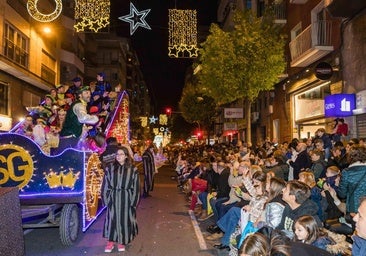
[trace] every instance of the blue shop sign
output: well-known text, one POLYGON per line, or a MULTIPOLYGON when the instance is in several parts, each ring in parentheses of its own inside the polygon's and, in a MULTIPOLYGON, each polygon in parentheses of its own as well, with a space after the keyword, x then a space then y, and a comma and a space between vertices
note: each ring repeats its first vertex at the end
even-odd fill
POLYGON ((353 94, 334 94, 332 95, 326 96, 324 100, 325 106, 325 117, 341 117, 352 116, 352 112, 355 107, 355 95, 353 94))

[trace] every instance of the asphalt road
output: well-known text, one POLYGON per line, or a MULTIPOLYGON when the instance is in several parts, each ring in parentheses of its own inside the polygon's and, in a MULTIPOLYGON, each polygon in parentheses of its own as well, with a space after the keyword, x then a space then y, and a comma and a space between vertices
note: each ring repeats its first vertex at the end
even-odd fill
MULTIPOLYGON (((137 215, 139 230, 139 234, 132 243, 127 246, 125 252, 116 252, 116 248, 112 253, 104 253, 104 247, 106 242, 102 236, 104 213, 100 215, 96 222, 84 233, 80 232, 77 241, 73 246, 67 247, 62 245, 59 238, 58 228, 35 229, 24 236, 26 256, 60 256, 103 255, 164 256, 227 255, 227 252, 220 252, 213 248, 213 243, 218 241, 206 241, 205 238, 208 234, 205 230, 208 224, 212 224, 212 219, 201 223, 196 222, 194 215, 190 215, 188 211, 189 205, 181 191, 177 187, 177 182, 170 177, 175 173, 172 167, 167 164, 159 168, 159 172, 155 177, 155 187, 151 197, 141 200, 138 208, 137 215)), ((141 181, 143 181, 143 175, 141 175, 141 181)))

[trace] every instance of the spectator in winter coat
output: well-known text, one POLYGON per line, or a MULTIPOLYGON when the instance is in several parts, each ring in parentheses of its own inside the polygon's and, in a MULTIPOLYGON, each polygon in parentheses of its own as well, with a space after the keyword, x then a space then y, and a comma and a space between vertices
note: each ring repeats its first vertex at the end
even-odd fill
POLYGON ((360 205, 357 213, 353 219, 356 223, 356 227, 357 235, 353 236, 352 255, 366 255, 366 196, 362 197, 360 201, 360 205))
POLYGON ((315 141, 314 139, 315 147, 319 138, 323 143, 323 148, 325 155, 325 161, 329 161, 328 160, 330 157, 330 151, 332 147, 332 143, 329 134, 326 133, 324 128, 319 128, 316 132, 315 141))
POLYGON ((298 179, 299 177, 299 173, 304 170, 311 167, 312 163, 309 155, 307 152, 307 147, 305 143, 299 142, 296 147, 296 152, 297 150, 298 154, 295 160, 296 161, 288 160, 287 162, 293 169, 293 177, 294 179, 298 179))
POLYGON ((359 198, 366 195, 366 148, 358 146, 352 146, 349 153, 350 161, 349 167, 343 170, 341 176, 338 192, 338 196, 341 198, 346 198, 346 212, 352 216, 356 215, 359 204, 359 198))
POLYGON ((284 209, 281 221, 277 228, 284 231, 288 237, 293 238, 294 235, 293 230, 293 226, 296 219, 302 216, 307 215, 313 216, 316 220, 319 226, 323 225, 317 215, 318 211, 318 207, 315 202, 309 199, 311 194, 310 187, 304 183, 299 181, 294 180, 288 182, 286 187, 283 190, 283 194, 282 198, 287 204, 284 209))

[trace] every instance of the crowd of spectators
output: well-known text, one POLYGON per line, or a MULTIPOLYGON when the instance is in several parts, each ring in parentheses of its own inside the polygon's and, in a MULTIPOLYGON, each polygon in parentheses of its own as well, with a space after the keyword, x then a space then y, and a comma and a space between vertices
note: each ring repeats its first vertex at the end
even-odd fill
POLYGON ((255 243, 264 243, 263 248, 282 251, 279 255, 291 255, 298 250, 303 251, 298 255, 313 255, 316 250, 322 253, 316 255, 351 255, 352 245, 357 239, 359 250, 366 250, 366 236, 356 236, 358 223, 362 216, 359 210, 366 202, 361 205, 360 199, 366 197, 366 149, 363 139, 352 139, 348 141, 333 140, 323 129, 319 129, 313 138, 275 144, 269 141, 252 147, 240 141, 234 145, 230 143, 225 143, 210 145, 192 145, 168 150, 170 161, 176 165, 177 185, 186 195, 187 199, 191 202, 190 207, 199 222, 203 223, 209 219, 215 223, 207 227, 207 240, 216 241, 215 249, 228 251, 228 255, 271 255, 268 250, 266 254, 252 254, 244 252, 255 243), (273 230, 283 243, 282 247, 271 246, 272 235, 268 233, 268 229, 273 230), (263 228, 267 230, 267 234, 263 234, 263 228), (293 245, 301 243, 300 248, 293 245))

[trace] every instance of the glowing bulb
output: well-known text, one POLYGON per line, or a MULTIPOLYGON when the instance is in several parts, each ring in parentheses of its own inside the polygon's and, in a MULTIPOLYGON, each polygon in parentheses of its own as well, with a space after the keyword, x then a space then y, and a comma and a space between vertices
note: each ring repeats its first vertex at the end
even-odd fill
POLYGON ((52 30, 48 27, 46 27, 42 30, 46 33, 49 34, 51 31, 52 30))

